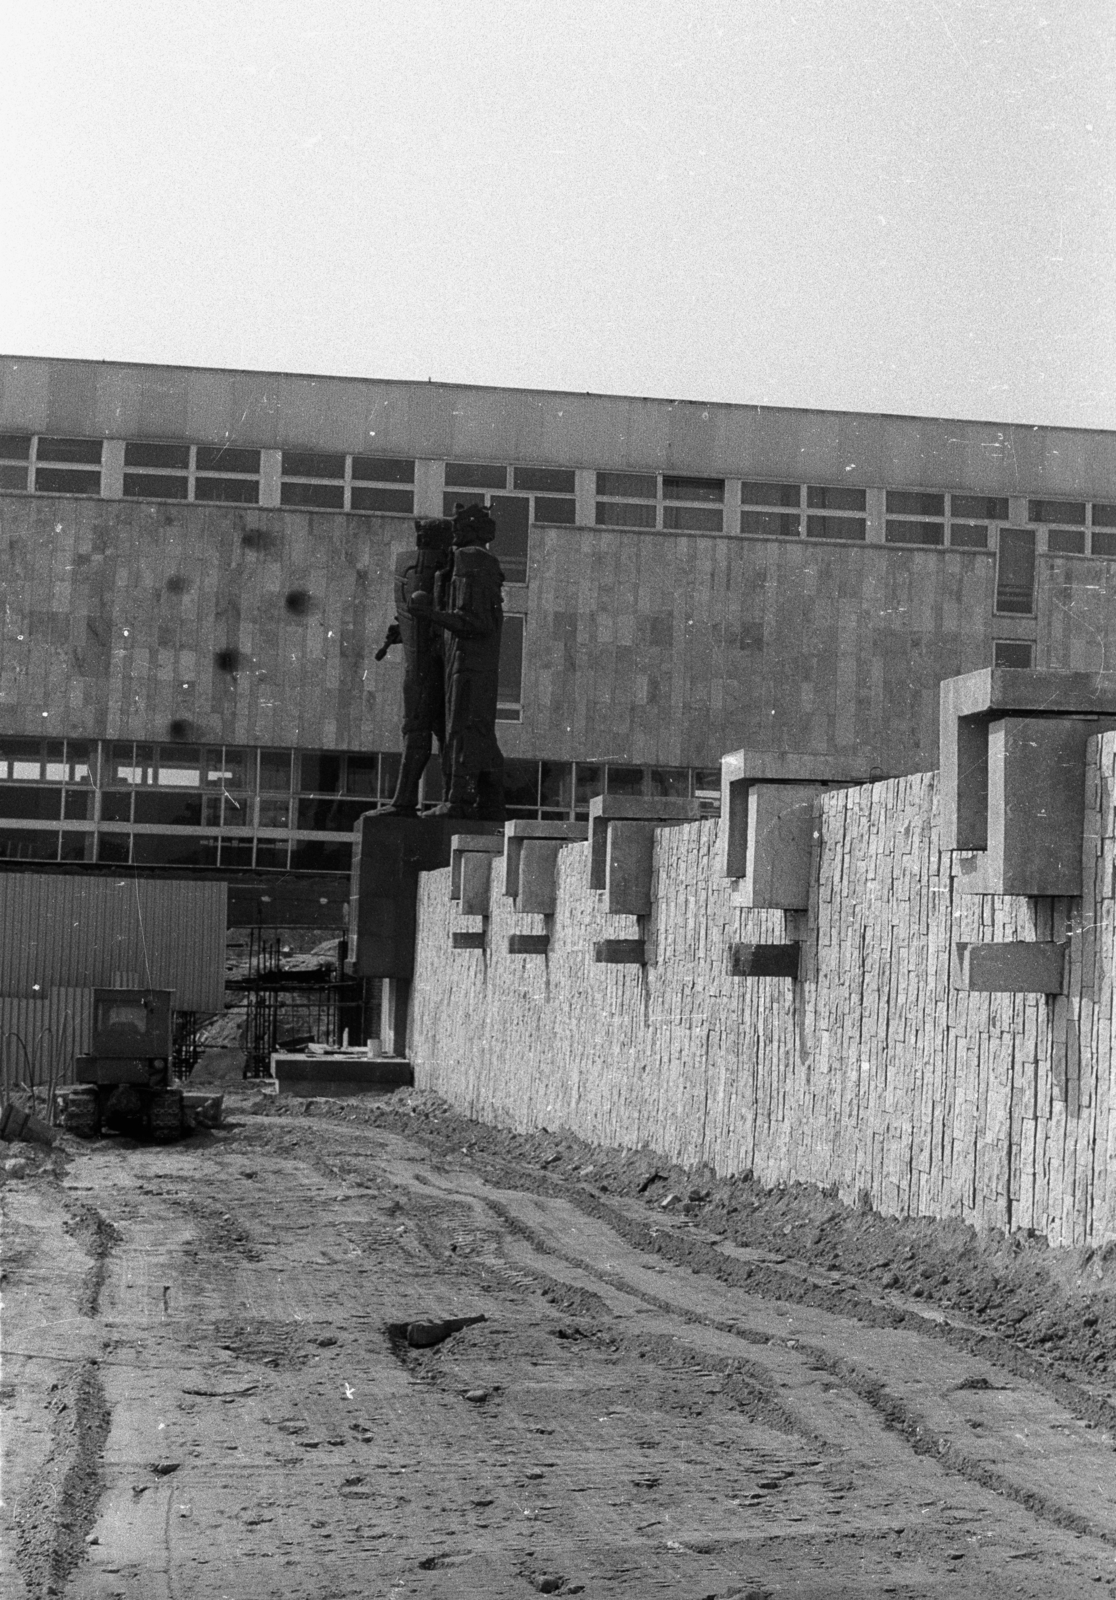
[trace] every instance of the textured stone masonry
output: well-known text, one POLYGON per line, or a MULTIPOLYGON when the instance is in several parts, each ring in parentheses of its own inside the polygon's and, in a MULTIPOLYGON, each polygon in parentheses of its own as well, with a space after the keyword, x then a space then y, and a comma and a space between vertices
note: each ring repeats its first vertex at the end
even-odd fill
POLYGON ((649 1148, 672 1160, 754 1175, 765 1184, 803 1181, 831 1187, 849 1204, 865 1197, 886 1215, 957 1217, 981 1227, 1034 1230, 1062 1247, 1116 1238, 1107 1174, 1116 1143, 1109 1117, 1116 882, 1116 734, 1103 734, 1088 745, 1083 896, 1073 899, 961 894, 952 871, 961 864, 939 847, 937 773, 825 793, 816 802, 818 829, 808 913, 733 907, 731 882, 718 873, 714 820, 661 829, 655 836, 651 916, 608 915, 603 895, 589 889, 588 844, 562 845, 557 865, 557 910, 553 916, 517 916, 495 864, 485 949, 450 951, 453 930, 481 929, 449 900, 449 870, 422 875, 411 1038, 416 1080, 478 1118, 523 1131, 545 1127, 615 1146, 649 1148), (953 946, 1003 941, 1067 942, 1064 994, 966 992, 951 985, 953 946), (733 978, 732 945, 783 944, 801 940, 800 978, 733 978), (596 942, 638 938, 646 939, 646 966, 595 963, 596 942), (509 954, 509 936, 550 934, 547 956, 509 954))

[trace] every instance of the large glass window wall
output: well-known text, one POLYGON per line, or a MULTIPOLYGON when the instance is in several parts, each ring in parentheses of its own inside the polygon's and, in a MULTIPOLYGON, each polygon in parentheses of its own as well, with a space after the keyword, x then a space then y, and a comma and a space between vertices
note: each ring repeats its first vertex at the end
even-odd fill
MULTIPOLYGON (((351 832, 360 815, 391 799, 398 776, 399 754, 392 752, 348 752, 173 744, 138 741, 45 740, 0 738, 0 860, 293 872, 348 872, 351 864, 351 832)), ((509 817, 574 820, 586 818, 592 795, 696 796, 710 815, 720 807, 718 769, 656 768, 617 763, 509 759, 505 766, 509 817)), ((435 756, 424 777, 420 807, 429 810, 442 800, 441 768, 435 756)))

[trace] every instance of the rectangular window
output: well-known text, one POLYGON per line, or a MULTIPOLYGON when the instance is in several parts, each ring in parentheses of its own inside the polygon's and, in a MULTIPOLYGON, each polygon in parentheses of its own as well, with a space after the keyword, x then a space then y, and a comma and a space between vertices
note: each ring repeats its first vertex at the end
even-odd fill
POLYGON ((281 454, 281 469, 283 477, 332 479, 344 481, 345 476, 345 455, 332 453, 283 450, 281 454))
POLYGON ((218 859, 218 840, 216 836, 188 837, 169 835, 135 834, 132 843, 134 864, 197 867, 216 867, 218 859))
POLYGON ((598 496, 629 499, 657 499, 657 477, 653 474, 646 474, 607 472, 598 471, 596 475, 596 492, 598 496))
MULTIPOLYGON (((352 845, 347 841, 299 841, 292 850, 290 861, 291 869, 296 871, 350 873, 352 863, 352 845)), ((260 858, 260 851, 264 841, 260 841, 257 847, 257 865, 264 865, 260 858)), ((276 861, 275 865, 285 865, 285 861, 276 861)))
POLYGON ((844 487, 808 486, 807 491, 807 505, 809 509, 835 511, 866 511, 866 490, 844 487))
POLYGON ((864 519, 839 516, 821 516, 807 515, 807 536, 813 538, 852 541, 864 541, 866 537, 866 523, 864 519))
POLYGON ((575 488, 575 474, 572 470, 553 468, 514 467, 513 472, 513 485, 516 490, 527 491, 537 491, 547 494, 573 495, 575 488))
POLYGON ((498 673, 497 720, 519 720, 521 716, 525 621, 524 615, 511 613, 504 616, 501 637, 498 673))
POLYGON ((189 480, 186 474, 190 465, 190 445, 150 441, 125 441, 123 491, 126 498, 154 498, 184 500, 189 499, 189 480))
POLYGON ((281 458, 282 481, 280 489, 280 504, 286 507, 327 510, 345 510, 345 455, 337 453, 283 450, 281 458))
POLYGON ((752 481, 744 481, 741 486, 741 501, 743 505, 761 507, 799 507, 801 499, 801 487, 797 484, 775 483, 752 481))
POLYGON ((197 789, 201 787, 202 779, 201 751, 196 747, 171 745, 160 747, 157 780, 158 786, 165 787, 197 789))
POLYGON ((986 524, 977 524, 956 522, 950 521, 949 541, 951 548, 988 549, 988 528, 986 524))
POLYGON ((127 441, 125 445, 124 468, 188 471, 190 464, 190 445, 142 441, 127 441))
POLYGON ((244 478, 223 478, 198 476, 195 480, 195 500, 199 502, 253 504, 259 504, 259 480, 244 478))
POLYGON ((103 441, 99 439, 84 439, 49 437, 39 436, 36 454, 37 461, 101 466, 103 441))
POLYGON ((332 796, 327 798, 303 798, 298 801, 297 826, 300 831, 319 832, 351 832, 360 816, 369 808, 364 800, 353 800, 332 796))
POLYGON ((644 775, 642 767, 628 766, 618 766, 609 764, 607 770, 607 794, 633 797, 644 795, 644 775))
POLYGON ((887 490, 886 495, 886 510, 889 515, 922 517, 924 518, 945 517, 945 494, 920 491, 899 491, 887 490))
POLYGON ((413 491, 387 487, 367 487, 354 484, 351 489, 351 511, 412 515, 414 507, 413 491))
POLYGON ((741 510, 740 523, 741 533, 746 535, 774 537, 799 537, 801 530, 801 518, 799 513, 783 513, 745 508, 741 510))
POLYGON ((575 770, 575 803, 577 816, 585 817, 588 813, 588 807, 591 799, 605 793, 605 768, 598 764, 577 762, 575 770))
POLYGON ((680 769, 650 769, 650 792, 653 797, 688 798, 690 791, 690 775, 688 767, 680 769))
POLYGON ((1096 556, 1111 557, 1116 556, 1116 528, 1108 529, 1094 527, 1091 538, 1091 553, 1096 556))
POLYGON ((1047 533, 1047 548, 1051 554, 1085 554, 1085 528, 1057 528, 1051 527, 1047 533))
POLYGON ((29 785, 0 789, 0 816, 30 820, 56 821, 61 819, 63 791, 59 788, 35 787, 29 785))
POLYGON ((670 475, 663 474, 662 483, 662 496, 664 500, 724 503, 724 479, 670 475))
POLYGON ((1035 531, 1030 529, 1002 529, 1000 533, 995 600, 995 611, 1002 614, 1030 615, 1034 613, 1035 547, 1035 531))
POLYGON ((544 817, 569 817, 573 804, 573 769, 571 763, 542 761, 541 765, 540 802, 544 817))
POLYGON ((487 495, 479 493, 455 491, 451 493, 446 491, 443 496, 443 516, 452 519, 458 507, 477 505, 483 506, 487 504, 487 495))
POLYGON ((528 569, 530 501, 525 497, 492 495, 490 508, 496 524, 496 536, 490 548, 502 567, 506 583, 527 583, 528 569))
POLYGON ((1086 520, 1086 507, 1084 503, 1041 499, 1033 499, 1028 501, 1028 520, 1039 524, 1084 524, 1086 520))
POLYGON ((30 457, 31 435, 0 433, 0 461, 28 461, 30 457))
POLYGON ((256 843, 255 860, 256 867, 272 870, 287 870, 290 849, 289 840, 259 838, 256 843))
POLYGON ((291 762, 292 752, 288 750, 265 750, 259 752, 259 788, 261 792, 278 793, 289 793, 291 786, 291 762))
POLYGON ((200 827, 202 822, 202 797, 197 794, 152 793, 140 791, 134 797, 134 821, 138 824, 184 827, 200 827))
POLYGON ((27 464, 8 464, 0 462, 0 489, 8 491, 26 492, 28 488, 29 471, 27 464))
POLYGON ((512 759, 505 762, 505 798, 508 809, 512 814, 537 816, 539 804, 539 762, 535 760, 512 759))
POLYGON ((249 474, 258 477, 260 469, 260 450, 228 446, 222 447, 198 445, 196 449, 196 468, 198 472, 249 474))
POLYGON ((101 796, 101 821, 127 823, 131 821, 132 794, 127 792, 104 791, 101 796))
POLYGON ((43 775, 42 746, 39 740, 14 739, 10 738, 0 741, 0 779, 39 782, 43 775))
POLYGON ((118 864, 126 864, 130 861, 131 849, 131 838, 129 834, 113 833, 99 833, 97 837, 97 861, 118 864))
POLYGON ((300 759, 301 771, 300 791, 304 793, 323 794, 339 794, 341 790, 341 757, 339 753, 327 752, 303 752, 300 759))
POLYGON ((125 471, 123 478, 123 493, 126 498, 152 498, 184 501, 188 499, 188 478, 167 473, 142 473, 125 471))
POLYGON ((92 861, 94 856, 95 836, 93 832, 63 831, 61 837, 60 859, 64 861, 92 861))
POLYGON ((101 474, 97 471, 84 471, 61 468, 37 466, 35 472, 35 488, 37 492, 97 496, 101 491, 101 474))
POLYGON ((944 545, 944 523, 909 519, 897 519, 887 518, 885 526, 885 542, 895 544, 909 544, 939 546, 944 545))
POLYGON ((235 838, 236 839, 225 838, 220 841, 220 865, 224 867, 251 868, 253 860, 253 841, 249 839, 235 838))
MULTIPOLYGON (((291 800, 287 797, 281 798, 262 796, 258 802, 258 826, 262 829, 289 829, 291 820, 291 800)), ((238 822, 226 800, 225 826, 237 825, 251 826, 251 813, 246 810, 238 822)), ((322 801, 324 805, 331 805, 331 801, 322 801)), ((309 801, 310 806, 319 802, 309 801)))
POLYGON ((1091 518, 1093 526, 1116 527, 1116 505, 1099 503, 1094 503, 1091 508, 1091 518))
POLYGON ((345 790, 349 794, 376 797, 378 793, 378 777, 379 759, 376 754, 363 755, 357 754, 348 754, 346 761, 345 790))
POLYGON ((0 860, 54 861, 58 855, 59 835, 55 830, 0 830, 0 860))
POLYGON ((993 663, 996 668, 1029 669, 1033 667, 1033 643, 1021 641, 994 641, 993 646, 994 658, 993 663))
POLYGON ((415 462, 413 458, 394 458, 365 455, 353 455, 351 466, 351 476, 354 481, 384 483, 413 484, 415 475, 415 462))
POLYGON ((653 502, 645 504, 598 500, 596 503, 595 522, 597 526, 655 528, 657 524, 657 505, 653 502))
POLYGON ((280 499, 283 507, 335 510, 344 510, 344 483, 327 483, 291 481, 285 478, 281 482, 280 499))
POLYGON ((963 494, 950 494, 950 517, 978 522, 997 521, 1005 521, 1009 516, 1008 498, 963 494))
POLYGON ((721 510, 705 507, 682 505, 666 505, 663 509, 663 527, 670 530, 719 532, 723 531, 723 514, 721 510))
POLYGON ((476 489, 496 489, 503 490, 507 488, 507 468, 501 465, 474 463, 446 462, 444 483, 448 487, 456 487, 476 489))
POLYGON ((576 521, 576 501, 572 499, 561 499, 537 494, 534 498, 534 521, 541 524, 574 525, 576 521))

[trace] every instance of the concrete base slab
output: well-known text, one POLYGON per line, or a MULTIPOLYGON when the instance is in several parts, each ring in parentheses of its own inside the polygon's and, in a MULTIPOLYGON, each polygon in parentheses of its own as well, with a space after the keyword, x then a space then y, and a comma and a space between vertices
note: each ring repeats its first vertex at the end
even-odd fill
POLYGON ((310 1056, 276 1053, 271 1056, 271 1071, 278 1095, 292 1094, 302 1097, 320 1096, 333 1098, 368 1093, 387 1094, 398 1088, 414 1086, 413 1070, 409 1061, 393 1057, 357 1058, 350 1055, 329 1056, 325 1055, 310 1056))

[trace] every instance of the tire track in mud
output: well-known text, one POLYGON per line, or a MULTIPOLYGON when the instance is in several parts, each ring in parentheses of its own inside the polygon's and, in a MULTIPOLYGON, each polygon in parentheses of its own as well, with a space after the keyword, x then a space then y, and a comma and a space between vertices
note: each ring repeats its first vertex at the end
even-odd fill
MULTIPOLYGON (((1055 1528, 1090 1537, 1116 1549, 1116 1533, 1065 1505, 1016 1482, 1011 1477, 970 1456, 939 1434, 915 1408, 889 1390, 881 1379, 819 1346, 796 1338, 796 1356, 826 1371, 867 1406, 883 1428, 904 1440, 916 1455, 932 1458, 941 1468, 983 1489, 1011 1500, 1055 1528)), ((823 1286, 769 1269, 763 1275, 696 1239, 641 1223, 593 1195, 566 1192, 561 1197, 591 1218, 610 1227, 635 1250, 656 1254, 754 1293, 832 1312, 834 1295, 823 1286), (757 1276, 776 1279, 777 1294, 769 1282, 756 1283, 757 1276)), ((580 1272, 675 1319, 767 1347, 770 1336, 743 1326, 738 1318, 717 1318, 635 1285, 622 1272, 603 1270, 577 1252, 562 1249, 491 1194, 471 1197, 540 1256, 556 1258, 580 1272)), ((775 1396, 772 1378, 753 1364, 693 1351, 682 1339, 644 1334, 637 1340, 641 1348, 651 1342, 731 1376, 746 1392, 738 1406, 748 1417, 825 1449, 827 1442, 775 1396)), ((878 1326, 926 1333, 957 1331, 959 1348, 1035 1382, 1034 1361, 1011 1347, 991 1353, 986 1346, 1003 1344, 995 1335, 967 1335, 965 1330, 943 1329, 932 1319, 873 1303, 854 1291, 839 1297, 856 1305, 836 1313, 872 1321, 878 1326), (864 1319, 862 1307, 884 1314, 864 1319)), ((569 1286, 532 1267, 546 1298, 559 1300, 569 1286)), ((1044 1387, 1068 1390, 1079 1405, 1087 1397, 1066 1379, 1044 1387)), ((582 1287, 571 1292, 596 1299, 607 1312, 607 1302, 582 1287)), ((415 1174, 427 1195, 439 1189, 415 1174)), ((636 1343, 615 1332, 609 1336, 619 1345, 636 1343)))
POLYGON ((51 1600, 62 1593, 68 1578, 83 1558, 85 1537, 94 1524, 103 1487, 102 1460, 112 1418, 95 1358, 86 1358, 56 1387, 48 1404, 52 1415, 51 1440, 48 1454, 30 1482, 24 1506, 16 1511, 16 1563, 31 1600, 51 1600))
MULTIPOLYGON (((51 1385, 47 1404, 51 1417, 49 1448, 14 1515, 16 1564, 31 1600, 49 1600, 62 1593, 68 1578, 83 1559, 85 1538, 95 1523, 103 1487, 103 1455, 112 1422, 97 1357, 85 1356, 77 1361, 62 1380, 51 1385)), ((97 1319, 110 1255, 124 1237, 94 1206, 80 1204, 67 1206, 62 1228, 92 1260, 78 1286, 75 1309, 81 1318, 97 1319)))
POLYGON ((78 1295, 77 1309, 80 1316, 92 1318, 97 1316, 110 1253, 123 1240, 120 1232, 92 1206, 80 1204, 71 1208, 63 1228, 92 1259, 92 1264, 84 1276, 78 1295))

